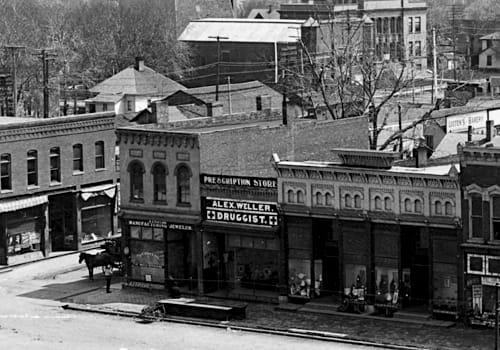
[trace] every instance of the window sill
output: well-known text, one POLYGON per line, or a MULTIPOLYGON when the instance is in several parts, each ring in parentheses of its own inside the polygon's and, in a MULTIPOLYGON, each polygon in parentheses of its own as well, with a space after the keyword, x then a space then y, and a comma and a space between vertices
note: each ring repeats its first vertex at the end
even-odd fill
POLYGON ((3 194, 11 193, 15 192, 11 189, 6 189, 4 190, 0 190, 0 194, 3 194))
POLYGON ((499 245, 500 247, 500 240, 488 240, 487 243, 493 245, 499 245))
POLYGON ((132 203, 144 203, 144 199, 132 198, 130 198, 129 202, 132 203))
POLYGON ((84 175, 84 171, 73 171, 73 176, 79 176, 84 175))
POLYGON ((191 207, 191 203, 177 203, 177 207, 191 207))
POLYGON ((51 183, 50 181, 49 187, 54 187, 63 185, 62 184, 62 182, 58 182, 52 181, 51 183))
POLYGON ((481 238, 471 237, 470 236, 467 240, 468 243, 477 243, 484 244, 486 242, 485 239, 481 238))
POLYGON ((166 205, 168 204, 167 201, 157 200, 152 202, 154 203, 152 204, 161 205, 166 205))
POLYGON ((106 168, 96 168, 95 171, 98 172, 106 171, 108 169, 106 168))
POLYGON ((38 185, 28 185, 27 188, 29 190, 35 190, 40 189, 40 186, 38 185))

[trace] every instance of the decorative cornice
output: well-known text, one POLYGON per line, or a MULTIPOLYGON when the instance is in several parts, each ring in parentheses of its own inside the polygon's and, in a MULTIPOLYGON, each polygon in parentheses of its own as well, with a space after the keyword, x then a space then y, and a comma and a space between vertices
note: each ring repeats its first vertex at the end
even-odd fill
POLYGON ((122 130, 119 131, 118 143, 129 144, 146 145, 176 148, 199 148, 198 138, 196 134, 166 132, 152 132, 145 130, 122 130))
POLYGON ((115 121, 114 115, 110 116, 94 116, 90 117, 86 116, 78 118, 78 117, 51 118, 51 123, 35 122, 31 123, 29 122, 16 124, 12 125, 8 128, 0 128, 0 143, 4 143, 53 137, 67 135, 73 135, 81 133, 89 133, 115 129, 115 121))

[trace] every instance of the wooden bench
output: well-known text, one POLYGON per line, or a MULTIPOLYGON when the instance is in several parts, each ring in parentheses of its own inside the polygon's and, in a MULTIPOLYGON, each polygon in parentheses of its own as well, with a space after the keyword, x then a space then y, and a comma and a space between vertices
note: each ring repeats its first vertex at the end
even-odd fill
POLYGON ((226 306, 197 303, 192 299, 166 299, 158 301, 158 303, 161 307, 164 314, 169 315, 202 318, 206 318, 226 321, 230 319, 244 319, 246 316, 246 304, 243 304, 235 306, 226 306))

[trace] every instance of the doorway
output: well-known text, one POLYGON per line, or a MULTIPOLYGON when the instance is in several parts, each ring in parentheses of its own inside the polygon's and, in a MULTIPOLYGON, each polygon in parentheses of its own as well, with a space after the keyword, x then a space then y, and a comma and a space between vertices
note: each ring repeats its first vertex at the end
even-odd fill
POLYGON ((65 194, 54 195, 49 197, 49 225, 52 249, 53 251, 76 250, 78 245, 76 237, 76 226, 74 202, 75 196, 71 193, 67 193, 65 194))

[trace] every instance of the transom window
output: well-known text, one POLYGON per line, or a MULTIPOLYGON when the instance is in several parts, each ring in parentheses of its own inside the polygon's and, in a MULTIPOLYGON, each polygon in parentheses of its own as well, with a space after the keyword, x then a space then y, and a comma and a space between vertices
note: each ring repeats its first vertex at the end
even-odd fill
POLYGON ((0 155, 0 190, 12 190, 11 175, 11 155, 7 153, 5 153, 0 155))
POLYGON ((61 182, 61 177, 60 156, 60 148, 58 147, 54 147, 50 148, 50 182, 53 183, 57 183, 61 182))
POLYGON ((38 184, 38 166, 37 151, 35 150, 31 150, 27 152, 27 185, 30 186, 37 186, 38 184))

